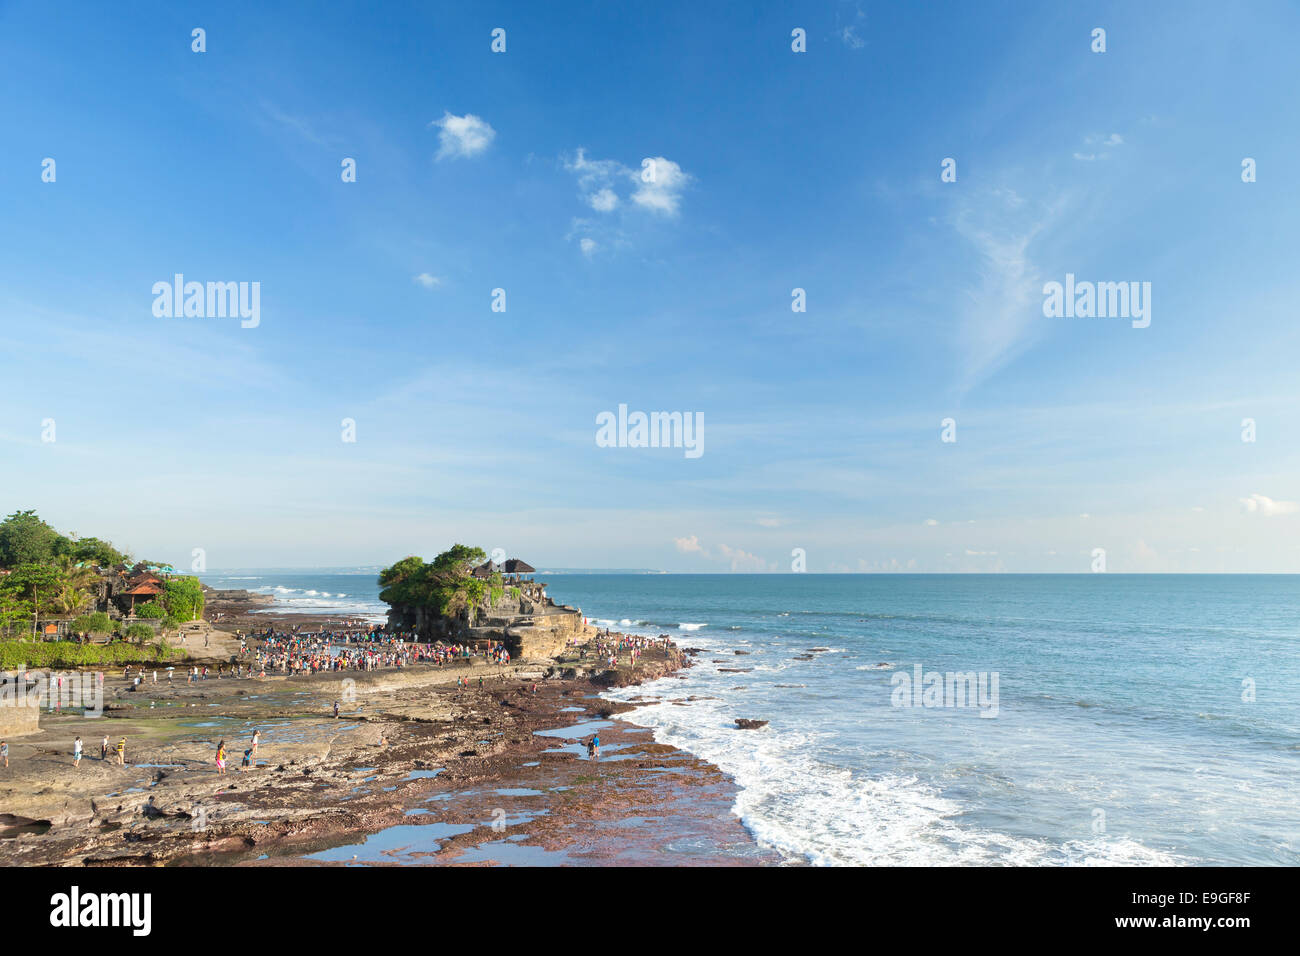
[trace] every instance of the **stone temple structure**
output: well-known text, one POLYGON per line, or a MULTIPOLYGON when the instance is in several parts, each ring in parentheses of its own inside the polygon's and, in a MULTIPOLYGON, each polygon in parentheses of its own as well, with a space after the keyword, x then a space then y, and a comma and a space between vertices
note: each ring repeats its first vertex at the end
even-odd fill
POLYGON ((581 609, 557 604, 546 593, 547 584, 529 576, 535 569, 518 559, 510 559, 500 564, 488 562, 472 570, 475 577, 490 578, 496 574, 502 574, 500 594, 493 596, 491 590, 481 605, 467 609, 452 619, 431 617, 427 608, 414 608, 398 605, 391 608, 388 615, 388 630, 396 632, 414 631, 423 639, 437 639, 481 645, 490 640, 505 645, 514 660, 539 660, 552 658, 561 653, 571 640, 586 641, 595 634, 595 629, 586 624, 581 609))

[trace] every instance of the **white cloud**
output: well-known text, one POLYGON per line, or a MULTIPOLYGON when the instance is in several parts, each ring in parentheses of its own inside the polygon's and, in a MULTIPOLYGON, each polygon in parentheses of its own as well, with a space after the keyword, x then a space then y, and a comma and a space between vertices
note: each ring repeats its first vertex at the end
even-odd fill
POLYGON ((436 158, 469 158, 480 154, 486 150, 495 136, 495 131, 484 119, 472 114, 457 116, 445 111, 443 118, 430 124, 440 128, 439 140, 441 145, 436 158))
POLYGON ((924 525, 931 527, 936 526, 940 523, 935 519, 929 518, 931 519, 925 519, 924 525))
POLYGON ((855 26, 846 26, 839 31, 839 36, 844 45, 852 49, 860 49, 865 46, 865 41, 858 35, 855 26))
POLYGON ((734 549, 724 544, 720 544, 719 549, 724 557, 730 561, 731 570, 736 571, 746 570, 753 571, 762 571, 770 569, 767 562, 758 556, 740 549, 734 549))
POLYGON ((689 535, 691 536, 675 538, 674 541, 677 550, 682 553, 694 553, 707 554, 699 542, 698 535, 689 535))
POLYGON ((585 148, 579 147, 576 152, 573 160, 565 160, 565 165, 568 170, 577 174, 581 183, 584 187, 599 182, 605 182, 621 174, 627 168, 613 160, 591 160, 587 158, 585 148))
MULTIPOLYGON (((1112 133, 1105 137, 1095 134, 1085 137, 1084 143, 1088 146, 1095 147, 1099 145, 1102 147, 1113 148, 1124 144, 1124 138, 1118 133, 1112 133)), ((1076 160, 1090 162, 1108 159, 1111 155, 1107 152, 1074 152, 1073 156, 1076 160)))
POLYGON ((326 140, 317 134, 309 122, 304 118, 293 116, 282 111, 273 104, 263 100, 261 105, 264 112, 278 123, 294 131, 309 141, 317 145, 326 145, 326 140))
POLYGON ((691 177, 682 170, 679 164, 663 157, 649 157, 643 161, 641 172, 631 172, 639 186, 631 197, 632 201, 645 208, 670 216, 676 216, 679 211, 681 194, 691 177))
POLYGON ((969 242, 978 256, 978 282, 964 290, 964 303, 958 343, 965 351, 965 367, 958 383, 963 391, 974 387, 1029 347, 1031 335, 1043 327, 1034 325, 1041 316, 1041 281, 1029 250, 1060 216, 1065 200, 1058 198, 1051 208, 1030 204, 1008 189, 977 194, 961 207, 952 224, 956 232, 969 242))
POLYGON ((584 148, 579 148, 572 157, 561 157, 564 169, 576 176, 581 202, 604 217, 575 218, 567 239, 578 239, 583 254, 589 256, 595 249, 614 250, 631 245, 630 233, 637 219, 623 210, 641 209, 670 218, 679 215, 683 190, 692 179, 677 163, 663 157, 647 158, 639 169, 633 169, 615 160, 590 159, 584 148))
POLYGON ((759 517, 756 523, 763 527, 772 528, 779 527, 782 523, 781 519, 774 517, 759 517))
POLYGON ((615 209, 619 203, 619 198, 613 190, 604 186, 587 197, 588 204, 595 210, 601 212, 609 212, 615 209))
POLYGON ((428 289, 431 289, 441 285, 443 280, 439 277, 434 276, 427 272, 423 272, 413 277, 413 281, 428 289))
POLYGON ((632 169, 615 160, 593 160, 588 158, 584 149, 579 148, 573 159, 564 161, 565 168, 576 175, 586 203, 598 212, 611 212, 621 204, 620 196, 616 190, 618 186, 630 183, 635 185, 629 197, 631 201, 645 209, 672 216, 679 212, 682 192, 692 178, 684 172, 679 164, 662 156, 645 158, 638 169, 632 169))
POLYGON ((732 571, 765 571, 775 569, 775 564, 770 564, 760 557, 749 552, 723 544, 718 544, 718 554, 714 555, 701 544, 697 535, 674 538, 674 543, 677 551, 684 554, 694 554, 709 560, 721 560, 729 563, 732 571))
POLYGON ((1247 498, 1239 499, 1246 512, 1263 516, 1272 516, 1292 514, 1300 510, 1300 505, 1295 502, 1283 501, 1278 501, 1259 494, 1254 494, 1247 498))

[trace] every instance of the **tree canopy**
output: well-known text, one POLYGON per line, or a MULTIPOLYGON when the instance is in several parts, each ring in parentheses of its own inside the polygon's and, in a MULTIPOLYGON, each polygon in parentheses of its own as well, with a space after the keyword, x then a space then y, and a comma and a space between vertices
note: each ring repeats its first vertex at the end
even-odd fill
POLYGON ((76 633, 99 634, 111 634, 114 630, 114 624, 108 614, 103 612, 94 612, 89 614, 79 616, 72 621, 71 628, 76 633))
POLYGON ((56 547, 62 536, 37 516, 33 510, 15 512, 0 523, 0 566, 12 568, 27 564, 47 564, 53 561, 56 554, 56 547))
POLYGON ((78 538, 62 535, 44 521, 32 510, 12 512, 0 525, 0 567, 14 568, 24 564, 50 564, 63 557, 74 563, 87 563, 105 567, 131 563, 131 555, 117 549, 109 542, 93 537, 78 538))
POLYGON ((486 559, 486 553, 480 548, 457 544, 428 562, 415 555, 405 558, 380 572, 379 581, 381 586, 380 599, 392 606, 427 607, 444 616, 454 615, 465 608, 479 603, 486 592, 487 582, 472 575, 473 568, 486 559))
POLYGON ((173 620, 179 622, 195 620, 201 616, 204 605, 204 595, 199 580, 194 577, 178 577, 166 582, 162 598, 169 617, 173 620))
MULTIPOLYGON (((11 572, 0 576, 0 630, 9 635, 19 629, 35 633, 41 618, 53 615, 77 615, 96 605, 105 597, 100 587, 101 577, 93 568, 110 568, 134 563, 132 557, 103 539, 60 534, 31 510, 13 512, 0 522, 0 567, 11 572)), ((169 582, 160 605, 176 621, 190 620, 202 613, 203 593, 196 578, 178 582, 169 582)))

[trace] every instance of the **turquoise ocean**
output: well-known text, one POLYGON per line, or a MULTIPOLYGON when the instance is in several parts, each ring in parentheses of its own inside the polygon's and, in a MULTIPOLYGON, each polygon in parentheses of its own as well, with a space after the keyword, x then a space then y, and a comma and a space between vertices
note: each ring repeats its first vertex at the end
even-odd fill
MULTIPOLYGON (((697 650, 696 665, 679 676, 610 694, 646 703, 626 718, 653 729, 657 739, 692 751, 733 776, 739 788, 734 811, 757 839, 796 860, 822 864, 1007 864, 1011 865, 1300 864, 1300 575, 705 575, 542 572, 554 600, 581 607, 592 623, 634 633, 668 635, 697 650), (762 730, 736 730, 737 716, 769 721, 762 730)), ((204 576, 211 585, 275 593, 279 609, 382 618, 374 569, 232 571, 204 576)))

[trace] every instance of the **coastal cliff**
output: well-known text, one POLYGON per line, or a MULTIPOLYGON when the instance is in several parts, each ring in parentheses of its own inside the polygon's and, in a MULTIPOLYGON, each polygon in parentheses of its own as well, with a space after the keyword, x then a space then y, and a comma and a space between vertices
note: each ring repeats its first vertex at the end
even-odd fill
POLYGON ((505 645, 515 660, 543 660, 558 656, 573 641, 584 641, 594 635, 594 629, 587 625, 580 609, 557 604, 548 597, 541 597, 542 584, 531 597, 520 587, 508 587, 494 600, 490 593, 481 604, 476 604, 453 616, 442 616, 425 606, 393 605, 388 614, 388 630, 393 633, 413 633, 421 640, 438 639, 477 646, 490 640, 505 645))
POLYGON ((490 561, 474 565, 485 556, 482 550, 457 545, 427 564, 417 558, 407 558, 381 573, 380 582, 385 586, 379 597, 390 605, 387 628, 390 634, 413 634, 419 640, 440 640, 477 646, 490 641, 506 645, 513 659, 536 661, 556 657, 574 642, 582 642, 595 635, 595 630, 586 624, 581 609, 558 604, 546 594, 547 585, 529 576, 535 569, 516 558, 498 564, 490 561))

